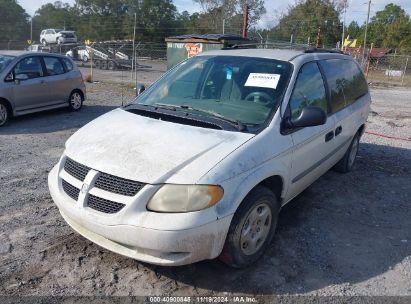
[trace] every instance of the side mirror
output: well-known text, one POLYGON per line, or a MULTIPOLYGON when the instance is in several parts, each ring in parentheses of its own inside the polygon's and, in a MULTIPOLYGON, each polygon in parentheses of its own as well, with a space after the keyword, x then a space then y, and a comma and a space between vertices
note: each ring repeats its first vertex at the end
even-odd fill
POLYGON ((141 95, 146 89, 144 85, 141 84, 137 86, 137 90, 136 95, 137 96, 141 95))
POLYGON ((28 80, 29 78, 27 74, 25 74, 21 73, 23 74, 18 74, 15 76, 15 80, 21 81, 28 80))
POLYGON ((11 72, 5 77, 5 81, 7 82, 11 82, 14 81, 14 76, 13 72, 11 72))
POLYGON ((289 129, 298 128, 309 127, 321 125, 325 124, 327 120, 327 115, 323 109, 318 107, 313 106, 304 107, 299 117, 295 118, 288 118, 285 122, 285 127, 289 129))

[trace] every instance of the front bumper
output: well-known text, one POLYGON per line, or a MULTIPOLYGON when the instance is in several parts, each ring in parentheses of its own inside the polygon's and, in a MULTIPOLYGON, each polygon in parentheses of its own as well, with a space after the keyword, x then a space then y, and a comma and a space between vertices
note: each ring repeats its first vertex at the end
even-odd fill
MULTIPOLYGON (((188 264, 207 259, 213 259, 219 255, 223 247, 232 216, 226 217, 209 222, 196 224, 195 220, 182 230, 178 221, 179 216, 185 223, 189 214, 171 214, 168 228, 164 229, 165 214, 150 212, 145 210, 143 216, 147 223, 160 223, 159 228, 142 226, 139 222, 140 217, 136 216, 136 224, 131 223, 125 214, 112 216, 89 211, 69 197, 61 189, 59 179, 59 165, 50 172, 48 182, 51 195, 65 221, 77 232, 91 241, 111 251, 141 261, 158 265, 171 265, 175 266, 188 264), (171 229, 174 221, 176 229, 171 229), (122 223, 121 219, 125 219, 122 223)), ((127 208, 122 212, 127 214, 127 208)))

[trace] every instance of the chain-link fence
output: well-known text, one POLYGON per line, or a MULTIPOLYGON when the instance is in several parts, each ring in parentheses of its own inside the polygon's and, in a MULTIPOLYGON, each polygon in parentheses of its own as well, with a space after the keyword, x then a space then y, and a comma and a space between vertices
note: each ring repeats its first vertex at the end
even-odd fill
POLYGON ((386 55, 381 57, 371 57, 365 62, 364 66, 364 70, 366 74, 368 80, 374 84, 378 85, 411 86, 411 67, 410 56, 402 55, 386 55))

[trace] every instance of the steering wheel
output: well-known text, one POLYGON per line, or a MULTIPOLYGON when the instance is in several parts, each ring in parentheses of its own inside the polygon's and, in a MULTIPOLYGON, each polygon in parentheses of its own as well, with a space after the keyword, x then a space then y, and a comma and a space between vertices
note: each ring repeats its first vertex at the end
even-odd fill
POLYGON ((245 97, 245 100, 250 101, 252 101, 259 104, 265 105, 269 105, 272 101, 272 99, 270 95, 264 92, 259 91, 257 92, 253 92, 249 94, 245 97))

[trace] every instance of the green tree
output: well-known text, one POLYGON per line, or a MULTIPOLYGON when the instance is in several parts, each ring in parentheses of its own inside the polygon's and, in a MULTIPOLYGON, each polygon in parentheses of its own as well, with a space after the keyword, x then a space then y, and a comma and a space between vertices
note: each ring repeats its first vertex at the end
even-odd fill
POLYGON ((266 11, 263 0, 193 0, 201 5, 203 12, 200 16, 200 19, 205 20, 200 23, 205 26, 205 29, 214 32, 222 32, 223 28, 223 22, 225 25, 225 32, 241 32, 242 24, 242 18, 245 6, 249 6, 249 27, 251 27, 257 23, 260 18, 266 11))
POLYGON ((29 15, 26 12, 17 2, 16 0, 0 0, 0 22, 1 26, 0 35, 0 41, 20 40, 24 41, 30 37, 29 15))
POLYGON ((369 26, 369 42, 374 44, 377 47, 385 47, 399 50, 400 51, 404 51, 409 50, 411 46, 410 42, 411 38, 411 25, 410 18, 400 6, 390 3, 381 11, 378 11, 374 17, 372 17, 369 26))
POLYGON ((315 45, 316 37, 317 39, 318 28, 321 28, 321 45, 330 46, 334 46, 337 42, 341 40, 342 26, 340 19, 340 15, 342 11, 341 1, 339 2, 328 0, 300 0, 294 5, 290 6, 287 12, 281 17, 279 22, 270 32, 269 36, 277 40, 288 40, 292 37, 294 42, 301 43, 306 43, 310 41, 311 45, 315 45))

